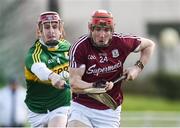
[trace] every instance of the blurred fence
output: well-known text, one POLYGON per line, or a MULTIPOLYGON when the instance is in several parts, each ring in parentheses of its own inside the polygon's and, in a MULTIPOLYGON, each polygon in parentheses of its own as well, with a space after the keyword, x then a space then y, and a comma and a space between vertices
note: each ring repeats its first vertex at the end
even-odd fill
POLYGON ((180 112, 152 112, 154 111, 146 112, 142 112, 135 111, 131 112, 122 112, 121 115, 121 127, 180 127, 180 112))

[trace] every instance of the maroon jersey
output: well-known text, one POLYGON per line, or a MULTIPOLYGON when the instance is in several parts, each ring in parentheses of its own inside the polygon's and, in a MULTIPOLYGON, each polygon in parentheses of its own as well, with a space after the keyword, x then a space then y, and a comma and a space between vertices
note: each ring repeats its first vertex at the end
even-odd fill
MULTIPOLYGON (((78 68, 83 65, 85 65, 85 72, 82 77, 82 80, 90 83, 93 82, 97 81, 101 79, 104 79, 108 81, 112 81, 118 78, 123 72, 123 64, 126 58, 129 54, 135 50, 140 43, 140 41, 138 37, 130 36, 124 36, 117 34, 113 34, 112 40, 109 46, 104 48, 98 48, 93 46, 91 42, 91 38, 87 35, 82 36, 78 41, 74 43, 70 50, 70 67, 73 68, 78 68)), ((85 94, 74 94, 73 97, 73 101, 77 102, 88 107, 98 109, 107 109, 109 108, 105 105, 89 97, 85 94)), ((123 95, 120 85, 121 87, 121 82, 117 82, 111 90, 107 92, 117 103, 119 105, 122 103, 123 99, 123 95)))

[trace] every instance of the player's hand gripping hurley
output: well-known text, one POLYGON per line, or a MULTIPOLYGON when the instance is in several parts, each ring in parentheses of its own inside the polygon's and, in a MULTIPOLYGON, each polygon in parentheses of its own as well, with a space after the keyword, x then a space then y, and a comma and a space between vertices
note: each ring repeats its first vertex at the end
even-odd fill
MULTIPOLYGON (((93 82, 93 87, 91 88, 84 89, 79 93, 86 93, 84 94, 88 93, 92 94, 90 93, 95 94, 104 93, 108 90, 105 89, 106 85, 106 82, 108 81, 104 80, 100 80, 98 81, 94 83, 93 82)), ((113 84, 115 84, 120 81, 124 80, 128 77, 125 75, 122 76, 113 81, 113 84)), ((70 88, 70 86, 69 85, 65 83, 64 86, 64 88, 70 88)), ((60 74, 61 78, 65 77, 64 76, 63 73, 60 74)), ((66 79, 70 79, 69 78, 69 75, 65 75, 68 76, 67 78, 66 76, 66 79)))
MULTIPOLYGON (((106 91, 105 87, 103 88, 99 88, 100 85, 100 87, 106 86, 106 81, 99 81, 94 83, 99 84, 99 87, 97 84, 94 88, 85 89, 85 92, 86 90, 88 96, 104 104, 110 108, 114 110, 118 107, 118 106, 114 99, 107 93, 106 94, 107 89, 106 91)), ((127 76, 122 76, 113 81, 113 85, 114 84, 127 78, 125 77, 127 76)))
MULTIPOLYGON (((84 88, 83 93, 91 93, 94 94, 92 93, 96 94, 100 93, 104 93, 108 90, 105 89, 106 84, 105 86, 106 82, 105 80, 100 80, 94 83, 92 88, 85 89, 84 88)), ((114 84, 120 81, 125 80, 127 76, 125 75, 122 76, 113 81, 113 85, 114 84)))

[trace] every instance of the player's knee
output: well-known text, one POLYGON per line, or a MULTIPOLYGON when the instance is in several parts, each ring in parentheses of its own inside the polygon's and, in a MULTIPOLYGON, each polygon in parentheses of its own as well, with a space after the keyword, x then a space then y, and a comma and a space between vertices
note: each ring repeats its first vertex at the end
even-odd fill
POLYGON ((78 127, 89 128, 91 127, 77 120, 71 120, 73 121, 68 121, 67 127, 69 128, 78 127))

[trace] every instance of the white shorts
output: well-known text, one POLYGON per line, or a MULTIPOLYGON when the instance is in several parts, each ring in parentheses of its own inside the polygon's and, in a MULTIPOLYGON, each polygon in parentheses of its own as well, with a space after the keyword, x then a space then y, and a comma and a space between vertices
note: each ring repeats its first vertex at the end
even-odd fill
POLYGON ((64 107, 61 107, 56 109, 52 111, 49 111, 49 112, 45 114, 35 113, 28 109, 28 117, 29 123, 30 123, 32 127, 42 127, 47 126, 47 125, 49 121, 50 120, 56 116, 62 116, 60 117, 64 116, 66 119, 68 116, 70 107, 68 106, 64 107))
POLYGON ((85 106, 75 102, 72 102, 70 110, 70 113, 68 121, 69 122, 73 120, 77 120, 89 126, 89 127, 104 128, 110 128, 114 127, 115 128, 119 128, 120 126, 120 118, 121 106, 119 106, 116 110, 108 109, 104 110, 100 110, 89 108, 85 106))

